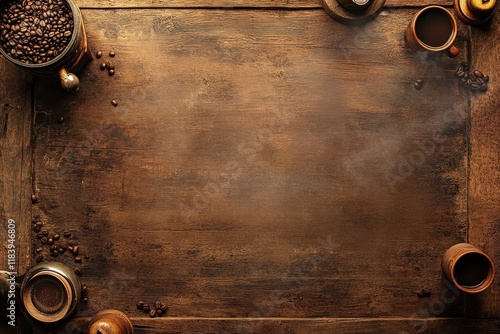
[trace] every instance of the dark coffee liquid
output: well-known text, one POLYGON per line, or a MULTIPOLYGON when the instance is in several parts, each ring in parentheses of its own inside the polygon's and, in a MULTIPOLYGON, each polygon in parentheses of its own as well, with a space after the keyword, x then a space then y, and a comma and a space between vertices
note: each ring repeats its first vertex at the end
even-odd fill
POLYGON ((41 276, 34 278, 30 284, 32 284, 31 295, 31 299, 35 307, 40 311, 47 314, 54 314, 61 310, 67 302, 67 296, 66 291, 62 283, 56 278, 48 276, 41 276))
POLYGON ((449 16, 442 9, 432 8, 422 12, 416 20, 415 27, 416 34, 419 40, 430 47, 441 47, 446 44, 452 35, 453 29, 453 25, 449 16))
POLYGON ((468 253, 463 256, 459 259, 455 265, 454 270, 454 275, 457 283, 464 287, 468 288, 472 288, 477 287, 484 283, 490 272, 490 264, 487 258, 481 254, 475 253, 468 253))

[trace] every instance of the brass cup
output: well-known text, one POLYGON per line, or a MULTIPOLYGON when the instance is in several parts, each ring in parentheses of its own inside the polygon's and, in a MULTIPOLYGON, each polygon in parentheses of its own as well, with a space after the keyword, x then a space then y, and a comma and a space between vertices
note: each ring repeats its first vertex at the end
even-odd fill
POLYGON ((422 50, 432 52, 444 52, 450 57, 455 57, 459 54, 459 50, 453 45, 457 35, 458 27, 457 23, 453 15, 446 9, 444 7, 431 5, 433 6, 428 6, 422 9, 414 15, 407 28, 405 34, 406 40, 411 48, 417 51, 422 50), (422 36, 418 36, 418 30, 417 25, 423 24, 422 20, 423 14, 434 15, 434 19, 447 20, 443 23, 450 23, 449 36, 446 42, 441 45, 436 46, 432 46, 422 40, 422 36))
POLYGON ((46 323, 53 323, 68 317, 74 310, 80 301, 81 293, 81 284, 73 270, 59 262, 46 262, 33 267, 25 276, 21 285, 21 298, 25 309, 29 315, 35 320, 46 323))
POLYGON ((457 288, 467 293, 478 293, 483 291, 490 287, 494 279, 495 273, 494 263, 488 255, 476 247, 468 243, 459 243, 449 248, 445 253, 442 259, 442 268, 448 279, 452 281, 457 288))
POLYGON ((133 326, 131 321, 129 317, 122 312, 117 310, 111 309, 107 309, 98 312, 91 320, 89 324, 88 330, 87 334, 133 334, 134 332, 133 326))

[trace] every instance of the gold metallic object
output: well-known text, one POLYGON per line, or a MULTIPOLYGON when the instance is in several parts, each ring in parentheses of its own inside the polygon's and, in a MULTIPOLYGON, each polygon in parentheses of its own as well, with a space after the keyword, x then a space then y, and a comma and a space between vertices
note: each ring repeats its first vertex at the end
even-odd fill
POLYGON ((363 10, 367 8, 373 1, 374 0, 337 0, 338 3, 343 7, 348 10, 355 10, 353 11, 363 10))
POLYGON ((98 312, 90 321, 88 330, 87 334, 134 334, 134 329, 132 323, 129 317, 122 312, 117 310, 111 309, 107 309, 98 312))
POLYGON ((454 5, 455 11, 458 17, 464 22, 468 24, 475 25, 479 25, 488 22, 491 18, 493 16, 496 4, 496 0, 454 0, 454 5))

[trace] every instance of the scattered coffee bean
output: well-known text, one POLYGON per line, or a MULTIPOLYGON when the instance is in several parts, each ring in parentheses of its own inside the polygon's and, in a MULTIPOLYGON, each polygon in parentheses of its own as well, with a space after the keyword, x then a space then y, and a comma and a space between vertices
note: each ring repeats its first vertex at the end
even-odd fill
POLYGON ((71 39, 74 27, 73 14, 67 2, 65 1, 43 0, 11 0, 6 2, 0 11, 0 46, 15 59, 27 64, 40 64, 52 60, 65 50, 71 39))
POLYGON ((105 62, 106 69, 108 69, 109 71, 111 64, 110 62, 109 62, 105 62))
POLYGON ((71 235, 71 233, 67 231, 65 231, 64 230, 63 235, 65 238, 69 238, 71 235))
POLYGON ((117 105, 118 107, 118 102, 116 100, 112 100, 111 103, 112 105, 116 107, 117 105))
MULTIPOLYGON (((38 198, 36 194, 32 194, 31 197, 31 199, 32 203, 36 203, 38 202, 38 198)), ((1 29, 1 24, 0 27, 1 29)))
POLYGON ((150 311, 150 307, 149 304, 144 304, 142 309, 144 312, 148 312, 150 311))
POLYGON ((77 268, 74 270, 77 275, 80 276, 84 273, 83 272, 81 268, 77 268))
POLYGON ((40 239, 42 239, 44 237, 43 232, 42 234, 41 232, 37 234, 37 238, 40 239))
POLYGON ((75 259, 74 259, 76 263, 81 263, 82 262, 82 258, 80 257, 75 257, 75 259))
POLYGON ((37 256, 36 261, 38 263, 42 262, 44 258, 43 255, 42 256, 41 254, 37 256))
POLYGON ((66 250, 70 251, 68 252, 73 252, 73 247, 69 245, 66 247, 66 250))
POLYGON ((467 87, 473 91, 479 91, 483 92, 487 91, 488 87, 489 77, 488 75, 484 75, 481 71, 477 70, 471 71, 468 64, 466 62, 462 62, 460 66, 457 69, 455 73, 460 79, 460 84, 467 87))
POLYGON ((41 231, 44 236, 48 236, 49 233, 48 230, 43 230, 41 231))
POLYGON ((161 317, 163 313, 161 309, 156 309, 156 315, 159 317, 161 317))
POLYGON ((43 249, 41 248, 37 248, 36 251, 38 253, 42 252, 43 249))
POLYGON ((110 51, 109 54, 110 57, 115 57, 115 55, 116 55, 114 51, 110 51))
POLYGON ((41 227, 37 225, 36 224, 33 228, 33 230, 35 233, 39 233, 41 229, 41 227))
POLYGON ((39 221, 38 221, 34 224, 37 226, 43 227, 41 226, 43 226, 43 222, 39 221))
POLYGON ((40 241, 41 241, 42 244, 46 244, 48 240, 46 236, 43 236, 40 241))
POLYGON ((101 70, 105 70, 107 66, 106 67, 106 62, 105 64, 104 62, 100 64, 100 68, 101 70))
POLYGON ((168 306, 162 305, 161 310, 163 314, 166 314, 168 308, 166 307, 168 306))
POLYGON ((139 310, 143 310, 143 308, 145 304, 143 301, 139 301, 138 303, 137 301, 137 307, 139 310))
POLYGON ((156 317, 157 313, 156 310, 152 309, 149 311, 149 316, 152 318, 156 317))
POLYGON ((88 302, 88 298, 86 297, 85 297, 81 300, 85 303, 87 303, 88 302))
POLYGON ((58 250, 59 253, 62 254, 65 252, 65 248, 63 247, 59 247, 58 250))
POLYGON ((53 237, 54 240, 59 240, 60 239, 60 235, 59 234, 55 234, 53 237))
POLYGON ((52 252, 58 249, 58 246, 53 244, 50 248, 51 253, 52 252))
POLYGON ((79 251, 79 246, 74 246, 72 250, 73 255, 76 256, 78 255, 79 251))
POLYGON ((101 58, 103 54, 102 55, 102 51, 98 51, 96 54, 97 59, 98 58, 101 58))
POLYGON ((113 69, 109 69, 108 74, 110 75, 108 76, 113 76, 115 74, 115 70, 113 69))
POLYGON ((160 301, 156 301, 155 306, 156 309, 160 309, 161 308, 161 304, 160 301))
POLYGON ((48 238, 47 244, 48 242, 49 245, 53 245, 54 243, 54 242, 53 238, 48 238))
POLYGON ((52 253, 51 251, 51 256, 56 257, 60 256, 59 255, 59 252, 57 251, 53 251, 52 253))
POLYGON ((61 124, 65 121, 65 118, 61 116, 61 117, 58 118, 57 121, 60 125, 61 124))

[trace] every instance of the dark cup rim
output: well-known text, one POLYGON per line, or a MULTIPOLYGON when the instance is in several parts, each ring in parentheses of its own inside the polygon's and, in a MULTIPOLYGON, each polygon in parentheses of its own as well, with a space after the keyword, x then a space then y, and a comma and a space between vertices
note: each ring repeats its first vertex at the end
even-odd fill
POLYGON ((420 45, 428 50, 433 51, 437 51, 437 52, 446 50, 450 48, 455 40, 457 35, 458 25, 452 13, 445 8, 441 6, 435 5, 430 5, 421 9, 420 11, 416 13, 411 23, 414 34, 416 40, 420 45), (421 14, 430 9, 438 9, 445 13, 448 18, 452 24, 452 30, 445 44, 437 47, 426 44, 425 42, 421 40, 416 31, 416 24, 418 19, 420 18, 421 14))

